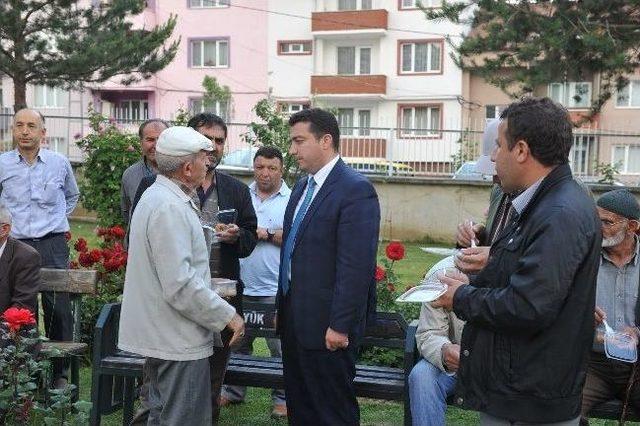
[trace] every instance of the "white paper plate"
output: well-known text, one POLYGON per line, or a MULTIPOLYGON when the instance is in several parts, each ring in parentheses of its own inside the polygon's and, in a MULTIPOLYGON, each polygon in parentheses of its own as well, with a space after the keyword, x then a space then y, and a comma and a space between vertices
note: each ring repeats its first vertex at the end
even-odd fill
POLYGON ((456 253, 456 249, 453 249, 441 247, 421 247, 421 250, 427 253, 445 256, 450 256, 456 253))
POLYGON ((421 285, 411 288, 396 299, 396 302, 407 303, 420 303, 431 302, 437 299, 445 293, 447 289, 446 285, 440 284, 428 284, 426 285, 421 285))

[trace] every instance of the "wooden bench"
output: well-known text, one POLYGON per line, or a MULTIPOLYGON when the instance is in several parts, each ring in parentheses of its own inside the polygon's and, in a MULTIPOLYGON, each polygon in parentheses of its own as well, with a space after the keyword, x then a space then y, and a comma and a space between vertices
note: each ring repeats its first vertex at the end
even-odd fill
POLYGON ((70 382, 77 387, 73 398, 77 398, 79 387, 79 368, 81 355, 88 353, 88 345, 80 342, 80 335, 81 299, 83 295, 94 295, 97 291, 98 272, 94 270, 82 270, 41 268, 41 282, 40 291, 52 291, 69 293, 72 306, 72 314, 74 319, 73 342, 45 341, 41 348, 52 353, 51 358, 64 358, 70 360, 70 382))
MULTIPOLYGON (((418 321, 414 319, 407 329, 406 342, 407 351, 405 352, 406 362, 410 363, 405 366, 408 375, 411 369, 421 358, 421 356, 417 349, 415 334, 417 329, 418 321), (412 348, 412 354, 408 351, 412 348)), ((619 400, 612 400, 594 407, 589 414, 590 418, 608 419, 617 420, 620 418, 622 411, 622 402, 619 400)), ((632 407, 629 406, 626 421, 640 421, 640 417, 639 413, 635 412, 632 407)), ((408 396, 404 401, 405 420, 410 414, 410 401, 408 396)), ((454 398, 449 398, 448 404, 458 406, 454 402, 454 398)))
MULTIPOLYGON (((108 304, 103 307, 95 328, 93 358, 92 404, 91 425, 99 426, 101 416, 123 408, 123 425, 128 424, 133 416, 133 404, 135 397, 135 379, 142 376, 143 358, 137 355, 117 350, 117 338, 120 309, 120 304, 108 304)), ((378 321, 374 326, 367 329, 362 345, 399 349, 405 353, 405 368, 397 368, 363 365, 357 365, 356 370, 355 387, 358 396, 380 399, 401 401, 408 398, 406 366, 411 367, 413 362, 413 347, 409 347, 409 353, 407 358, 405 339, 407 325, 402 316, 394 313, 378 313, 378 321)), ((280 388, 284 386, 282 374, 282 362, 280 358, 269 358, 232 354, 225 377, 226 384, 268 388, 280 388)), ((243 308, 248 336, 263 337, 275 337, 275 331, 273 327, 274 306, 257 303, 245 303, 243 308)), ((405 424, 410 424, 410 417, 405 407, 405 424)))

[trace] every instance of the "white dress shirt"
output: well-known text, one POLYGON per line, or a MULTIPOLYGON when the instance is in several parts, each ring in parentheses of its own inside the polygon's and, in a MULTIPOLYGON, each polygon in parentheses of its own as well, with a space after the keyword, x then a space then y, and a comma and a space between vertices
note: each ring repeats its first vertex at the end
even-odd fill
MULTIPOLYGON (((328 176, 333 169, 340 158, 337 154, 334 158, 314 174, 308 176, 316 181, 316 186, 314 192, 312 196, 310 206, 316 195, 317 195, 328 176)), ((306 193, 306 189, 305 192, 298 202, 293 218, 295 219, 297 213, 300 207, 304 200, 306 193)))

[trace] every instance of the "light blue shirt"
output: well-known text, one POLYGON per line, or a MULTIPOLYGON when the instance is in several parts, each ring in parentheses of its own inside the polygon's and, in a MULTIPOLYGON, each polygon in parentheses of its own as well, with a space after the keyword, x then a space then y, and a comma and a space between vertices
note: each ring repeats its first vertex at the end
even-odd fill
POLYGON ((69 231, 68 217, 75 208, 79 198, 79 190, 70 164, 67 158, 55 152, 45 149, 40 149, 35 162, 30 166, 16 149, 0 155, 0 200, 12 214, 12 236, 19 239, 28 238, 40 238, 52 232, 56 233, 69 231))
MULTIPOLYGON (((250 256, 240 259, 240 273, 244 286, 244 295, 253 296, 275 296, 278 286, 278 280, 280 261, 280 247, 268 241, 259 241, 250 256)), ((258 227, 268 229, 279 230, 283 229, 284 214, 292 191, 283 180, 280 190, 265 200, 261 200, 257 193, 255 181, 249 187, 251 196, 258 222, 258 227)))

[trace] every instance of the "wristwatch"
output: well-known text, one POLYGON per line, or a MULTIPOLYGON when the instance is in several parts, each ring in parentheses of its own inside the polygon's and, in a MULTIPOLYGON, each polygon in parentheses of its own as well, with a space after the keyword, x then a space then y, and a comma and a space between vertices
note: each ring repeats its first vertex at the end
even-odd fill
POLYGON ((275 230, 268 228, 267 229, 267 241, 272 242, 275 235, 275 230))

